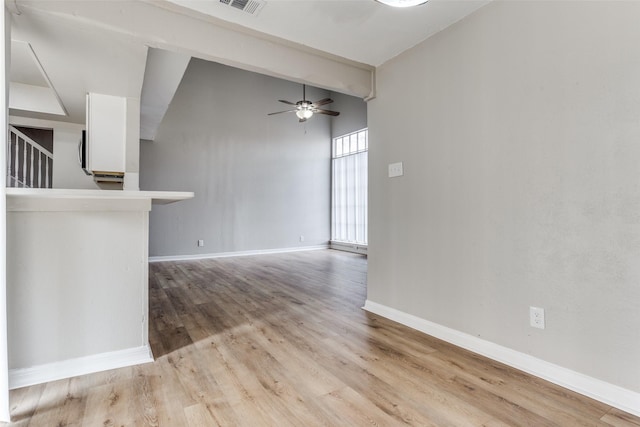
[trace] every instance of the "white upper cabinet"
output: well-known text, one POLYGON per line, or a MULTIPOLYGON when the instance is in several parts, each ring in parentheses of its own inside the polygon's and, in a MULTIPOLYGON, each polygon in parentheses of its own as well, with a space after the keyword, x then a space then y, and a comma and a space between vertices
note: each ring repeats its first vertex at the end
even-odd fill
POLYGON ((127 98, 93 93, 88 93, 87 98, 87 143, 88 169, 93 172, 112 173, 125 173, 126 136, 127 132, 127 98))

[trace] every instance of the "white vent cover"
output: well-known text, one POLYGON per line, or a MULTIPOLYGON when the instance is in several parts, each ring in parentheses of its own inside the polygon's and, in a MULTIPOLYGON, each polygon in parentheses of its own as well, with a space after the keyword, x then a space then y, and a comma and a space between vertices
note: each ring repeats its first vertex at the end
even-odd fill
POLYGON ((252 15, 257 15, 264 6, 266 2, 263 0, 219 0, 220 3, 227 5, 252 15))

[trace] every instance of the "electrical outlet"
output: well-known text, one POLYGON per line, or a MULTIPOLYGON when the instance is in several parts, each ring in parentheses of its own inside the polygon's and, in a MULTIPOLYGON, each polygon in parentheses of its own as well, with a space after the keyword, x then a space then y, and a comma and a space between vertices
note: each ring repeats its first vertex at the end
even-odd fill
POLYGON ((198 240, 197 242, 197 246, 200 247, 204 247, 204 240, 198 240))
POLYGON ((299 240, 300 242, 304 242, 305 238, 302 234, 299 238, 299 240))
POLYGON ((545 313, 543 308, 535 307, 531 306, 530 309, 530 326, 541 329, 545 329, 545 313))

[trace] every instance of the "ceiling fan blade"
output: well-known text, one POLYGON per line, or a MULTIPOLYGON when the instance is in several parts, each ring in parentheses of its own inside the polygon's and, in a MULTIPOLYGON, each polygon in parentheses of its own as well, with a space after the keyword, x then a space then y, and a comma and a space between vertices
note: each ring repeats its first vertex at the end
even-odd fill
POLYGON ((333 116, 338 116, 340 113, 336 111, 325 110, 321 109, 314 109, 313 112, 316 113, 328 115, 333 116))
POLYGON ((279 102, 284 103, 290 105, 294 105, 294 106, 298 104, 285 100, 279 100, 279 102))
POLYGON ((278 112, 268 113, 268 115, 272 115, 291 112, 295 112, 298 110, 296 109, 292 109, 294 110, 290 110, 280 111, 278 112))
POLYGON ((334 102, 331 98, 325 98, 318 101, 312 103, 312 105, 317 107, 320 106, 328 104, 334 102))

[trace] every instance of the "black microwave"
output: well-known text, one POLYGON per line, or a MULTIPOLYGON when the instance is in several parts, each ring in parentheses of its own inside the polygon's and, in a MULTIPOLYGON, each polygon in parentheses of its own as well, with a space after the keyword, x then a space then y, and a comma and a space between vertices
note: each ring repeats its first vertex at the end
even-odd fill
POLYGON ((93 175, 88 169, 87 142, 86 130, 83 129, 81 139, 78 146, 78 158, 80 165, 82 169, 86 175, 93 175))

